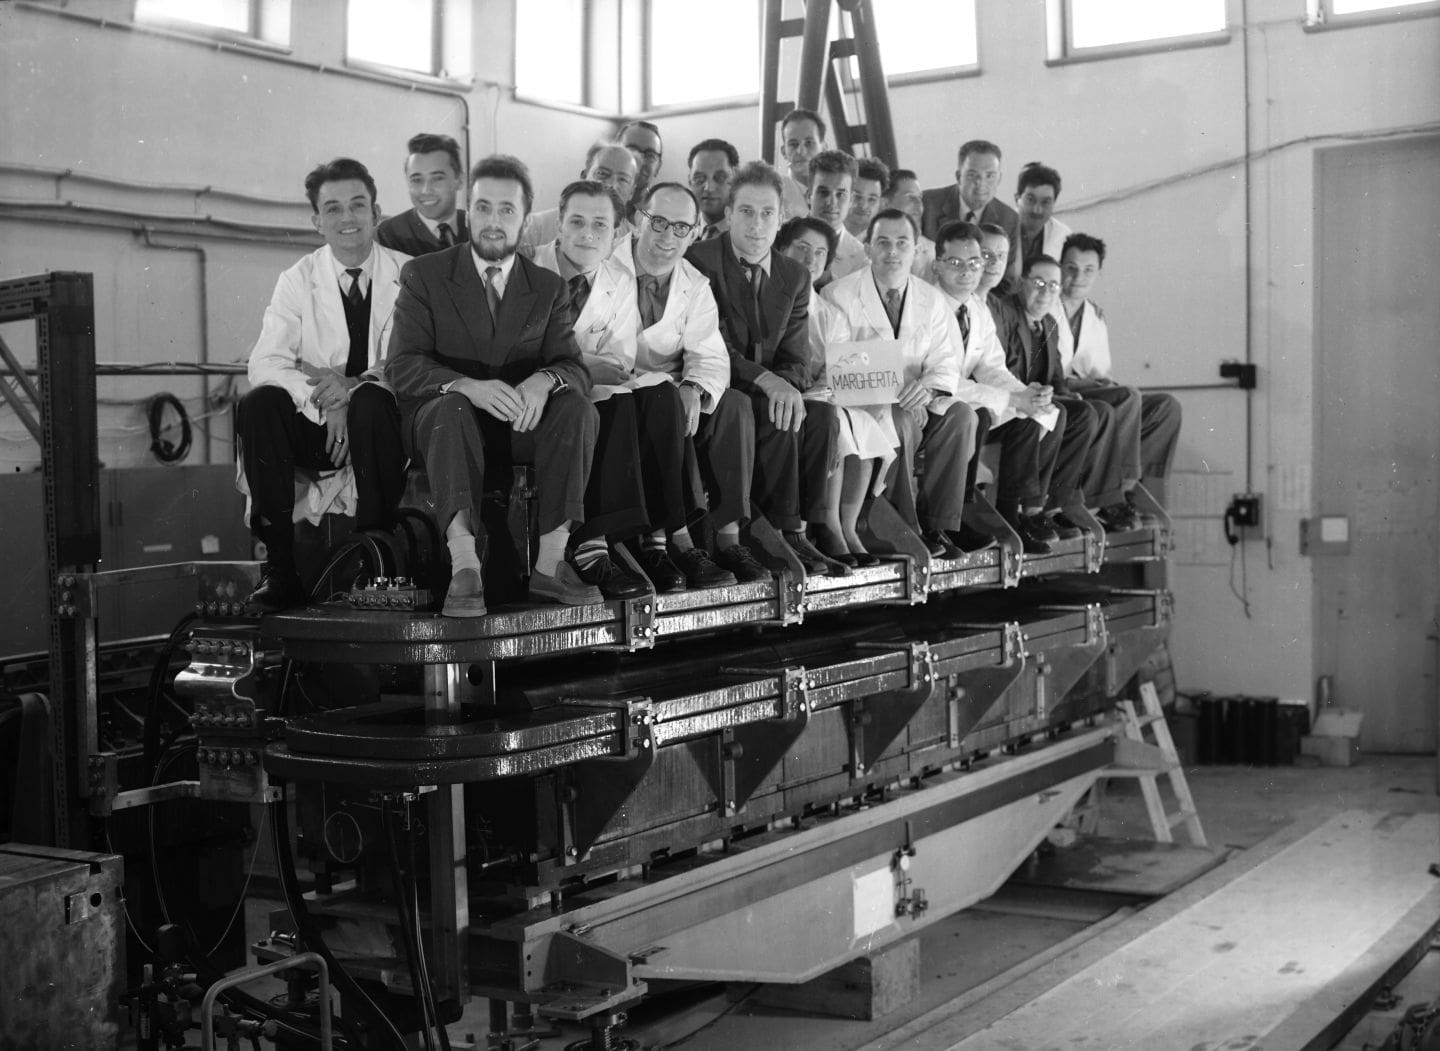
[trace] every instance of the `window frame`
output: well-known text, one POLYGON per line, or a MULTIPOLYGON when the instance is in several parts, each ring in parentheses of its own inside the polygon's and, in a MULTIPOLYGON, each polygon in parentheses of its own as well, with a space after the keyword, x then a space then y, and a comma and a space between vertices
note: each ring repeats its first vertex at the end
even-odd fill
POLYGON ((369 59, 352 57, 348 49, 349 22, 351 5, 350 0, 346 0, 344 7, 345 19, 345 35, 343 64, 348 68, 382 75, 390 78, 440 86, 471 85, 476 79, 473 69, 459 74, 442 73, 446 51, 447 12, 454 0, 428 0, 432 14, 430 41, 430 70, 424 71, 369 59))
POLYGON ((285 41, 268 39, 261 33, 268 19, 278 20, 278 12, 267 16, 265 8, 275 0, 245 0, 248 11, 248 28, 243 32, 197 20, 159 15, 141 16, 138 0, 130 6, 130 24, 155 29, 202 41, 216 41, 239 47, 289 54, 293 52, 292 34, 293 28, 293 1, 274 5, 277 9, 283 7, 285 18, 285 41))
POLYGON ((1230 14, 1230 2, 1226 2, 1226 24, 1222 30, 1113 44, 1076 48, 1071 46, 1072 31, 1071 0, 1046 0, 1046 66, 1058 66, 1091 61, 1097 61, 1229 44, 1234 35, 1230 14))
MULTIPOLYGON (((658 104, 654 101, 652 68, 653 38, 653 0, 643 0, 640 52, 642 75, 641 92, 642 116, 678 115, 758 105, 761 97, 759 84, 754 92, 692 100, 668 104, 658 104)), ((757 16, 757 27, 763 39, 764 28, 762 0, 748 0, 755 5, 757 16)), ((757 60, 757 69, 763 83, 763 70, 757 60)), ((760 45, 757 37, 757 51, 760 45)))
MULTIPOLYGON (((981 24, 982 20, 980 0, 976 0, 973 6, 975 46, 976 58, 973 64, 961 64, 893 74, 887 72, 885 77, 887 85, 894 87, 979 76, 983 72, 981 24)), ((880 49, 882 66, 884 62, 883 44, 880 49)))
POLYGON ((575 102, 550 98, 525 91, 519 86, 519 31, 518 2, 512 27, 511 40, 512 45, 510 79, 512 97, 517 101, 546 108, 590 116, 613 116, 617 115, 595 109, 591 104, 593 96, 591 77, 592 70, 591 39, 594 26, 594 12, 592 3, 582 0, 581 6, 582 16, 580 56, 581 102, 575 102))
POLYGON ((1325 32, 1333 30, 1389 23, 1440 15, 1440 0, 1402 6, 1395 6, 1368 11, 1336 15, 1332 10, 1332 0, 1305 0, 1305 13, 1303 28, 1305 32, 1325 32))

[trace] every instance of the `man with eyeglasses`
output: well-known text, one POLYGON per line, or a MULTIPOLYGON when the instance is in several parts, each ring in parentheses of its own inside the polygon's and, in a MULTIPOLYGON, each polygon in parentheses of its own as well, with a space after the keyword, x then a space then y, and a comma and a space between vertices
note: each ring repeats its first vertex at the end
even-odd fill
POLYGON ((663 142, 658 128, 654 123, 644 120, 629 121, 621 127, 617 141, 631 152, 637 163, 637 173, 632 197, 626 203, 637 203, 654 182, 661 168, 663 159, 663 142))
POLYGON ((781 220, 809 214, 808 193, 810 182, 810 161, 826 147, 827 125, 817 112, 807 109, 795 108, 782 120, 780 154, 788 167, 788 175, 782 176, 782 206, 784 213, 781 220))
POLYGON ((1055 169, 1037 162, 1030 162, 1024 166, 1019 176, 1015 198, 1020 224, 1022 265, 1027 264, 1037 256, 1043 254, 1059 259, 1070 230, 1064 223, 1053 217, 1053 211, 1061 189, 1061 177, 1055 169))
MULTIPOLYGON (((847 575, 849 568, 824 556, 806 536, 807 520, 822 521, 826 512, 826 483, 835 454, 837 421, 833 406, 820 402, 806 404, 803 394, 808 385, 810 276, 804 265, 772 250, 781 220, 783 185, 780 173, 761 161, 743 165, 732 179, 726 213, 730 230, 715 238, 692 245, 685 257, 708 279, 721 315, 720 328, 731 359, 731 387, 749 398, 755 429, 755 458, 751 496, 762 513, 778 530, 809 574, 847 575)), ((723 542, 738 543, 738 528, 723 542)), ((726 451, 717 447, 713 456, 724 456, 726 451)))
POLYGON ((585 519, 584 499, 597 434, 598 416, 587 396, 592 383, 573 335, 574 316, 565 281, 515 252, 534 199, 529 170, 517 158, 497 154, 477 162, 469 176, 471 242, 415 259, 403 271, 385 375, 400 399, 401 433, 412 462, 424 470, 428 483, 424 506, 446 538, 453 570, 441 614, 454 617, 477 617, 487 613, 482 574, 488 547, 480 510, 488 462, 534 461, 540 538, 533 566, 522 565, 532 599, 579 605, 601 602, 599 589, 582 581, 565 557, 572 525, 585 519))
POLYGON ((867 233, 869 266, 833 282, 824 293, 842 316, 841 338, 851 340, 892 339, 900 342, 904 361, 904 383, 891 415, 901 439, 901 454, 893 466, 886 486, 896 507, 918 532, 933 557, 957 557, 961 548, 973 550, 988 545, 989 539, 968 528, 962 520, 966 475, 975 447, 977 415, 969 405, 955 397, 959 377, 958 322, 935 287, 912 276, 911 268, 918 231, 912 219, 895 208, 877 212, 867 233), (923 474, 916 479, 917 464, 923 460, 923 474))
MULTIPOLYGON (((1039 382, 1024 383, 1009 370, 990 311, 979 290, 984 269, 980 228, 957 220, 940 228, 933 281, 945 296, 947 307, 956 318, 961 348, 957 397, 974 408, 979 416, 976 445, 999 441, 1001 448, 995 505, 1020 537, 1025 553, 1046 554, 1057 536, 1042 514, 1063 427, 1061 409, 1051 403, 1051 388, 1039 382)), ((972 457, 965 486, 965 502, 973 500, 979 456, 972 457)))
MULTIPOLYGON (((884 206, 899 209, 910 217, 919 229, 923 215, 923 199, 918 176, 913 170, 896 168, 892 171, 885 190, 884 206)), ((931 269, 935 259, 936 247, 929 237, 921 233, 917 238, 915 260, 912 266, 912 273, 923 280, 931 281, 931 269)))
POLYGON ((959 149, 956 182, 949 186, 925 190, 922 195, 923 205, 922 232, 933 240, 943 224, 957 219, 980 225, 988 223, 999 226, 1005 231, 1010 246, 1006 273, 1013 278, 1021 274, 1021 259, 1019 237, 1019 220, 1016 212, 996 197, 1000 187, 1001 165, 1001 149, 992 142, 978 139, 965 142, 959 149))
MULTIPOLYGON (((581 180, 598 182, 613 192, 628 205, 634 194, 639 169, 634 154, 626 147, 618 143, 595 143, 587 152, 585 163, 580 176, 581 180)), ((532 214, 521 235, 519 251, 528 257, 533 257, 535 246, 553 242, 558 234, 560 223, 559 208, 532 214)), ((615 233, 617 243, 629 234, 629 224, 623 218, 615 233)))
MULTIPOLYGON (((1049 389, 1053 401, 1064 410, 1063 419, 1045 440, 1052 443, 1058 431, 1059 437, 1045 503, 1050 528, 1062 540, 1080 536, 1083 530, 1063 512, 1066 507, 1083 506, 1086 501, 1081 482, 1090 466, 1101 423, 1099 412, 1091 405, 1068 391, 1060 359, 1058 325, 1053 312, 1061 287, 1059 263, 1043 254, 1032 261, 1011 294, 991 297, 989 303, 995 323, 997 337, 1005 353, 1008 368, 1023 383, 1049 389)), ((1105 452, 1108 441, 1098 451, 1105 452)), ((1031 522, 1038 529, 1043 523, 1031 522)))
POLYGON ((398 215, 387 217, 378 224, 375 239, 382 246, 414 257, 468 241, 469 235, 464 208, 456 206, 459 192, 464 182, 464 170, 459 146, 455 139, 446 135, 423 133, 414 136, 407 142, 407 156, 404 169, 412 207, 398 215))
POLYGON ((1009 294, 1011 283, 1007 278, 1006 269, 1008 265, 1010 239, 1004 228, 991 224, 980 224, 978 228, 981 234, 981 250, 983 265, 980 283, 976 293, 993 309, 993 300, 1009 294))
POLYGON ((1128 496, 1138 478, 1164 479, 1168 474, 1181 427, 1181 406, 1172 394, 1156 391, 1139 392, 1117 384, 1111 377, 1111 359, 1107 320, 1101 308, 1089 298, 1106 258, 1106 245, 1101 239, 1077 232, 1066 238, 1061 259, 1062 276, 1060 341, 1062 362, 1066 365, 1067 383, 1088 400, 1123 405, 1128 393, 1139 393, 1139 425, 1118 418, 1122 414, 1117 406, 1117 449, 1120 455, 1126 506, 1107 508, 1101 516, 1108 528, 1133 526, 1138 518, 1128 496))
POLYGON ((697 240, 705 240, 723 233, 728 227, 725 212, 728 196, 729 182, 740 162, 738 152, 732 144, 722 139, 706 139, 692 147, 688 159, 690 188, 698 199, 702 218, 702 230, 697 240))
POLYGON ((815 154, 810 163, 810 178, 807 198, 810 216, 828 224, 837 234, 838 246, 829 266, 830 279, 834 280, 864 268, 869 263, 865 245, 845 228, 844 221, 849 208, 854 181, 858 168, 855 158, 840 150, 828 150, 815 154))

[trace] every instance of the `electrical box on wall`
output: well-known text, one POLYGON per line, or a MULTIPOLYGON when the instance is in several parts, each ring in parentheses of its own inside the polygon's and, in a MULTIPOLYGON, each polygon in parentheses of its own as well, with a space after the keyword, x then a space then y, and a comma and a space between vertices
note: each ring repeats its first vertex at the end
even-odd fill
POLYGON ((1233 496, 1224 514, 1224 521, 1226 538, 1232 546, 1247 538, 1247 531, 1252 531, 1249 538, 1258 538, 1261 534, 1261 494, 1248 492, 1233 496))

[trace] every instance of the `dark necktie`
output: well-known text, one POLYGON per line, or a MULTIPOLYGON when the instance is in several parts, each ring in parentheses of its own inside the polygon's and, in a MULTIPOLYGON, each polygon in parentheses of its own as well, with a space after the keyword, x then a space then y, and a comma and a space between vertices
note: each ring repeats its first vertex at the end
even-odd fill
POLYGON ((967 348, 971 329, 971 324, 968 309, 968 304, 962 304, 957 313, 957 319, 962 336, 962 342, 967 348))
POLYGON ((663 312, 658 301, 658 280, 654 275, 642 274, 637 276, 638 304, 643 326, 647 329, 657 323, 663 312))
POLYGON ((358 268, 347 268, 345 272, 351 279, 351 284, 345 296, 353 306, 363 306, 364 296, 361 285, 362 269, 358 268))
POLYGON ((977 212, 968 209, 963 218, 965 222, 974 224, 977 220, 977 212))
POLYGON ((760 264, 743 264, 747 280, 749 282, 753 298, 754 315, 756 326, 755 335, 762 344, 766 337, 766 327, 761 303, 761 299, 766 277, 764 269, 760 264))
POLYGON ((498 314, 500 307, 501 296, 497 286, 498 278, 501 272, 501 268, 496 266, 490 266, 486 268, 485 287, 486 300, 491 313, 492 321, 498 322, 498 314))
POLYGON ((453 231, 449 223, 441 223, 438 228, 439 234, 439 239, 442 246, 448 247, 453 245, 457 242, 453 231))
POLYGON ((584 274, 576 274, 570 278, 568 284, 574 315, 577 320, 583 311, 590 293, 590 281, 584 274))
POLYGON ((716 226, 713 224, 706 224, 703 231, 702 230, 701 240, 707 240, 716 236, 718 232, 716 226))
POLYGON ((1031 371, 1033 376, 1035 368, 1048 370, 1048 343, 1043 319, 1032 323, 1033 345, 1032 364, 1031 371))
POLYGON ((898 339, 901 322, 902 310, 901 289, 887 289, 884 294, 884 307, 892 327, 893 333, 898 339))

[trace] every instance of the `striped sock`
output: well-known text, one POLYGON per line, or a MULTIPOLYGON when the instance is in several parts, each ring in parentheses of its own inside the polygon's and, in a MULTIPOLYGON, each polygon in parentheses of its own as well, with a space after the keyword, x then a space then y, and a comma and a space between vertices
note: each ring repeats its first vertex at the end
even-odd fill
POLYGON ((575 545, 572 555, 572 561, 578 569, 584 570, 589 568, 603 557, 608 554, 608 545, 605 537, 600 537, 583 541, 575 545))

